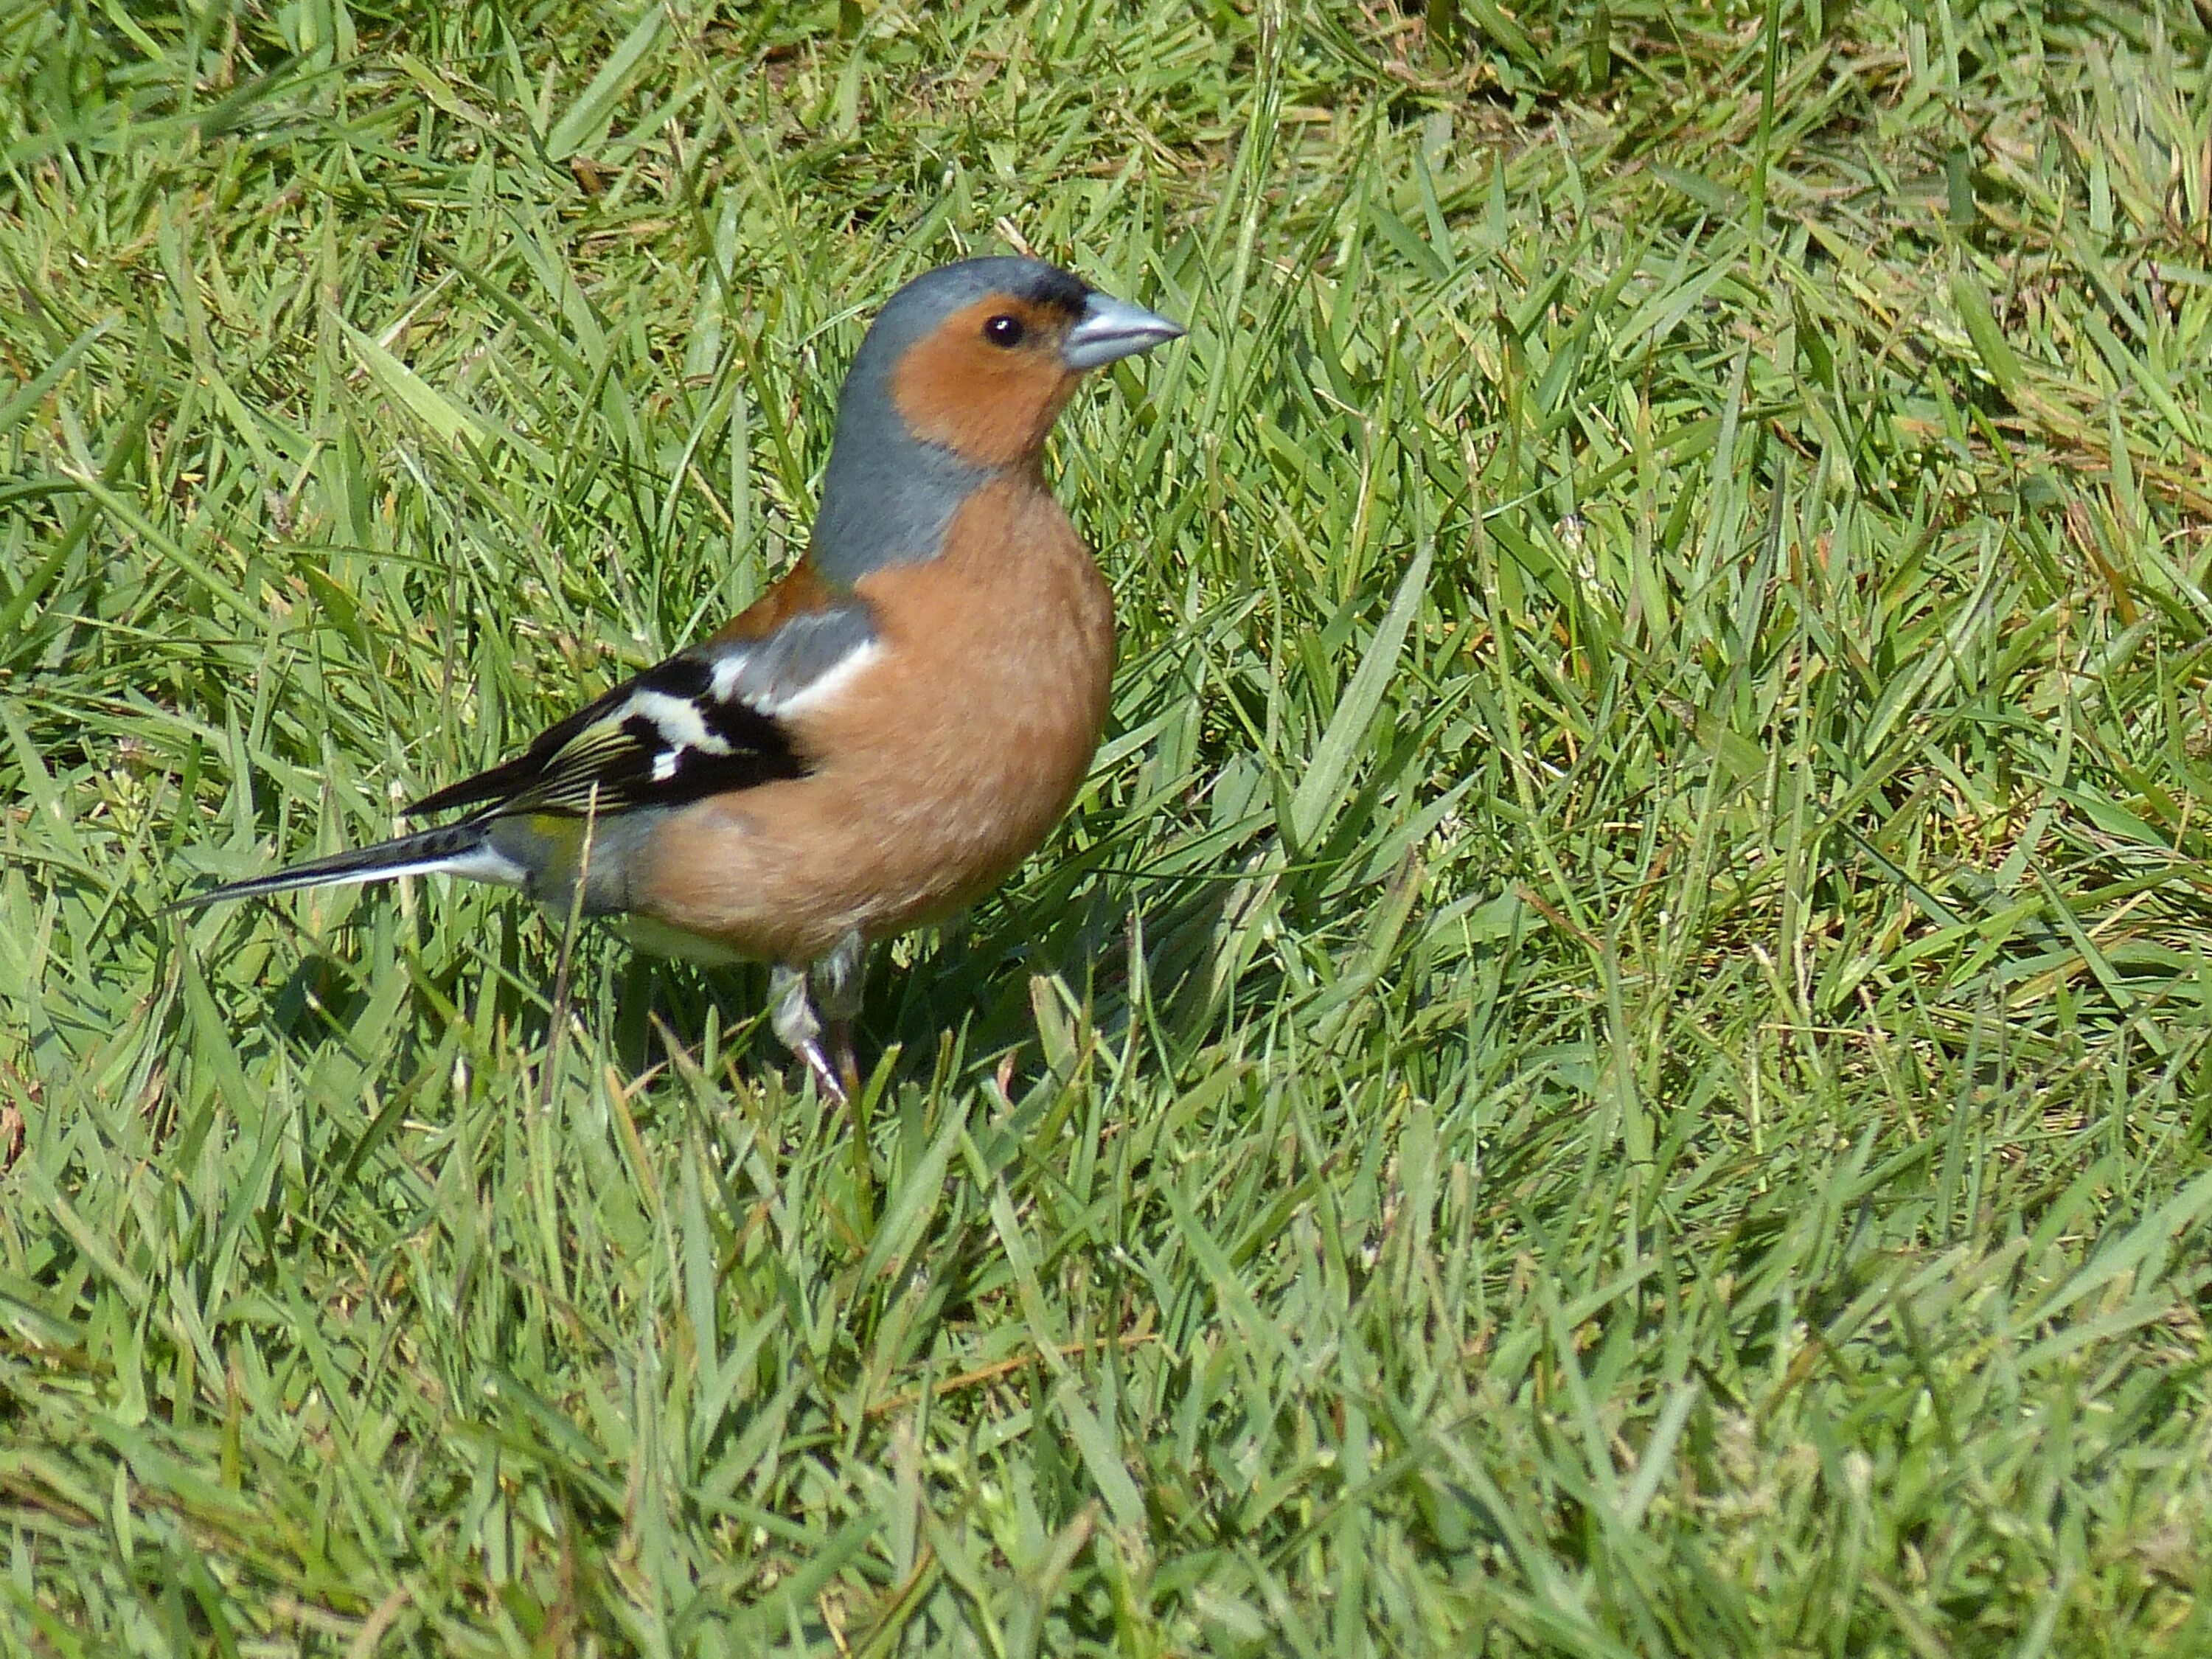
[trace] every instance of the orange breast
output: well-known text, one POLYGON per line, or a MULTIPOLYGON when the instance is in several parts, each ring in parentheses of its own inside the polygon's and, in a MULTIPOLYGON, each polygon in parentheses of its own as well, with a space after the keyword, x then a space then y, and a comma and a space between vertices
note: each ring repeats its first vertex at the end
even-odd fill
POLYGON ((817 767, 810 775, 697 804, 673 816, 657 834, 648 874, 632 887, 639 907, 661 921, 757 958, 801 963, 825 951, 849 927, 878 939, 940 917, 985 894, 1041 843, 1066 810, 1089 768, 1107 713, 1115 648, 1109 594, 1094 564, 1049 494, 1034 479, 987 486, 961 507, 938 560, 878 571, 854 584, 877 610, 882 653, 831 702, 793 719, 794 732, 817 767))

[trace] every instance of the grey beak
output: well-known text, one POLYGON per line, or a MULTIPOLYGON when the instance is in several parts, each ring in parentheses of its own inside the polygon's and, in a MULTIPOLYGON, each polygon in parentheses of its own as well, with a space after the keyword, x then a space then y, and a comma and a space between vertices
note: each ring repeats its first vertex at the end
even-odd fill
POLYGON ((1186 331, 1177 324, 1140 307, 1094 290, 1086 299, 1084 313, 1064 337, 1061 349, 1062 360, 1070 370, 1082 373, 1147 350, 1184 334, 1186 331))

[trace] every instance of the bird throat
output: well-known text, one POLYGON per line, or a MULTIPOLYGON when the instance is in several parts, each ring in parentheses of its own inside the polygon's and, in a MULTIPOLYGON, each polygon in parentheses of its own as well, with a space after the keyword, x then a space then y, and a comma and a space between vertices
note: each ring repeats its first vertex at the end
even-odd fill
POLYGON ((894 400, 893 369, 913 343, 907 330, 881 320, 864 342, 841 392, 835 438, 812 538, 811 560, 824 577, 847 585, 879 568, 931 560, 943 550, 945 537, 957 509, 975 491, 1007 471, 967 459, 950 447, 916 434, 894 400))
POLYGON ((890 422, 855 430, 841 421, 811 538, 811 561, 826 578, 848 584, 878 568, 930 560, 942 552, 945 534, 957 509, 975 490, 1001 475, 1002 471, 970 463, 945 447, 910 435, 893 415, 890 422))

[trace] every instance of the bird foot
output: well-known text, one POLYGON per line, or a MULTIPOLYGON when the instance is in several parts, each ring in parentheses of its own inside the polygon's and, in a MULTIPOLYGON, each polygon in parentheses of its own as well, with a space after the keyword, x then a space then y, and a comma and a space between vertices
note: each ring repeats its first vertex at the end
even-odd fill
MULTIPOLYGON (((797 1046, 797 1051, 821 1094, 842 1108, 848 1106, 851 1093, 842 1073, 845 1067, 833 1064, 818 1041, 810 1039, 797 1046)), ((845 1062, 849 1065, 849 1055, 845 1062)))
POLYGON ((859 1011, 864 980, 865 945, 857 929, 845 935, 830 952, 805 969, 779 964, 771 969, 770 1024, 779 1040, 805 1063, 822 1094, 843 1106, 860 1093, 862 1081, 853 1045, 853 1022, 859 1011))

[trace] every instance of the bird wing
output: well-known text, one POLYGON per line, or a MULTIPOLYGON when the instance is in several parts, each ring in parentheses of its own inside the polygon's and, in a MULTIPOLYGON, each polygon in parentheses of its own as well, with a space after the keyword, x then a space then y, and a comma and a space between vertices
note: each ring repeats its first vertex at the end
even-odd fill
POLYGON ((805 775, 809 768, 787 720, 812 700, 828 695, 878 649, 873 616, 866 600, 811 579, 779 586, 714 640, 676 653, 542 732, 520 756, 412 804, 410 817, 473 805, 477 819, 541 813, 580 817, 678 805, 708 796, 805 775))

